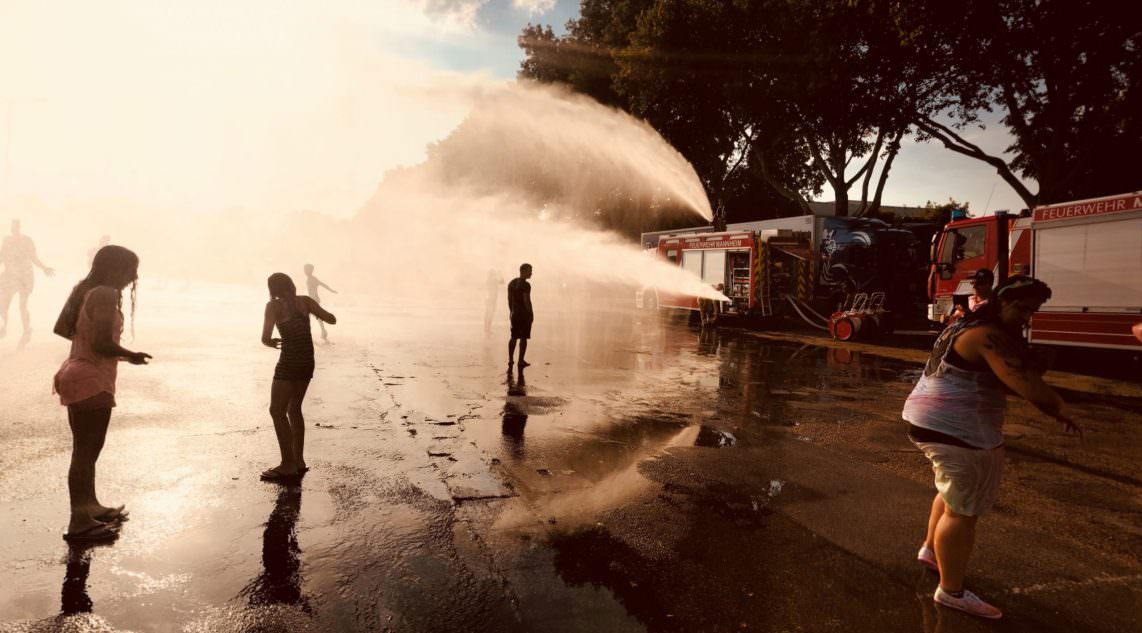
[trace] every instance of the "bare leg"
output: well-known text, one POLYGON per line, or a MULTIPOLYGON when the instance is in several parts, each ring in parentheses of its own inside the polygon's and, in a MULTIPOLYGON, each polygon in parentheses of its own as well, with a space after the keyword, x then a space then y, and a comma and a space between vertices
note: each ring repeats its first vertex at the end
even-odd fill
POLYGON ((287 415, 289 404, 294 394, 294 387, 291 381, 275 379, 272 383, 271 394, 270 414, 273 421, 281 456, 281 463, 272 469, 280 474, 289 475, 297 473, 297 465, 294 454, 292 433, 287 415))
POLYGON ((68 485, 71 514, 68 533, 78 533, 101 523, 93 517, 108 509, 99 504, 95 492, 95 465, 104 443, 111 413, 110 408, 79 412, 68 409, 69 423, 73 436, 73 449, 68 474, 68 485))
POLYGON ((512 337, 509 341, 508 351, 509 349, 509 365, 512 365, 512 360, 514 356, 516 344, 516 339, 512 337))
POLYGON ((935 538, 936 527, 940 518, 944 513, 945 509, 945 505, 941 495, 937 493, 932 503, 926 536, 923 545, 931 549, 933 546, 935 538))
POLYGON ((30 293, 26 291, 21 291, 19 294, 19 307, 23 332, 26 335, 30 333, 30 313, 28 307, 28 301, 30 293))
POLYGON ((304 417, 302 411, 302 404, 310 381, 294 381, 294 394, 289 403, 287 410, 287 416, 292 437, 292 448, 297 468, 300 472, 306 469, 306 463, 304 457, 304 438, 305 434, 304 417))
POLYGON ((975 529, 978 517, 957 514, 946 506, 944 512, 938 521, 934 535, 935 550, 940 572, 940 585, 947 592, 957 592, 962 590, 968 562, 974 545, 975 529))
POLYGON ((520 339, 520 344, 519 365, 523 367, 528 365, 525 360, 526 353, 528 344, 528 339, 520 339))
POLYGON ((13 297, 13 293, 11 289, 5 287, 6 282, 0 278, 0 338, 6 334, 10 304, 13 297))

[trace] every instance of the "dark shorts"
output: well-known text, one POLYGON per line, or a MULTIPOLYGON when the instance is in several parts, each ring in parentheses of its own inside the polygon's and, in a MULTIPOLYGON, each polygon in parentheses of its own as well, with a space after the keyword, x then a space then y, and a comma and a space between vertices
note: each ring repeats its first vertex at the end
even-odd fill
POLYGON ((273 380, 301 381, 308 381, 312 379, 315 369, 315 363, 311 362, 305 363, 287 363, 279 362, 275 369, 273 380))
POLYGON ((114 408, 116 404, 114 395, 108 392, 101 392, 101 393, 78 402, 67 405, 70 412, 86 412, 114 408))
POLYGON ((533 318, 529 317, 517 317, 513 316, 511 320, 511 339, 530 339, 533 318))

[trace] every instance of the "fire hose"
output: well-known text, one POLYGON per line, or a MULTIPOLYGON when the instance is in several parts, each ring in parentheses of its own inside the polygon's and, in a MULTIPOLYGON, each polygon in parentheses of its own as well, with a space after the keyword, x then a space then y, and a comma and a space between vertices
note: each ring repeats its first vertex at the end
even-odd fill
MULTIPOLYGON (((802 312, 802 307, 798 305, 798 303, 791 295, 785 295, 785 297, 796 312, 807 324, 820 330, 829 331, 827 327, 813 321, 802 312)), ((820 319, 827 322, 827 319, 825 319, 818 314, 809 306, 803 306, 820 319)))

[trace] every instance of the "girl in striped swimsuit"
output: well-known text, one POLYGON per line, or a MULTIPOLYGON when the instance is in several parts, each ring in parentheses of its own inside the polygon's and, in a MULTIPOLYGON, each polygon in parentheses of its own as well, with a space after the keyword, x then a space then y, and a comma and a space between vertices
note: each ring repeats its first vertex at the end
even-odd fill
POLYGON ((313 315, 325 323, 336 324, 336 317, 324 309, 309 296, 298 296, 292 279, 284 273, 274 273, 267 279, 271 300, 266 304, 262 336, 262 344, 282 351, 272 381, 270 410, 281 455, 280 465, 262 472, 264 480, 280 480, 294 478, 308 470, 304 458, 304 419, 301 406, 315 367, 314 354, 309 317, 313 315), (271 338, 275 324, 281 338, 271 338))

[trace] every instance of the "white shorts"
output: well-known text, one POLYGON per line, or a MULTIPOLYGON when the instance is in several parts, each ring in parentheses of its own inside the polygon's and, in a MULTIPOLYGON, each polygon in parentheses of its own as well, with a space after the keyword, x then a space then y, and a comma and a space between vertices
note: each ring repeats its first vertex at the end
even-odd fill
POLYGON ((935 486, 947 506, 955 513, 968 516, 979 516, 989 511, 997 500, 1004 459, 1004 446, 991 449, 971 449, 947 444, 927 442, 913 442, 930 461, 935 475, 935 486))

